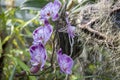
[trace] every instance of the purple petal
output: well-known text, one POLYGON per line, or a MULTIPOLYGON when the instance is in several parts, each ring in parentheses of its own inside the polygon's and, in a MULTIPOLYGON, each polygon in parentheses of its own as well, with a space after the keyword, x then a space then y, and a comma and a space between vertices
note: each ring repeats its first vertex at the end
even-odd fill
MULTIPOLYGON (((66 18, 67 25, 68 27, 67 28, 67 32, 70 37, 73 38, 74 38, 75 34, 75 27, 73 25, 72 27, 69 21, 67 16, 66 18)), ((67 13, 66 12, 66 14, 67 14, 67 13)))
POLYGON ((57 53, 59 55, 63 54, 62 53, 62 49, 60 48, 57 53))
POLYGON ((59 16, 58 13, 61 7, 61 2, 59 0, 55 0, 52 8, 53 12, 52 16, 52 20, 55 21, 57 20, 59 16))
POLYGON ((35 42, 43 42, 44 38, 43 33, 44 35, 44 27, 40 26, 42 27, 39 27, 33 31, 33 38, 35 42))
POLYGON ((59 8, 61 7, 61 2, 58 0, 54 0, 54 5, 58 6, 56 7, 59 8))
POLYGON ((52 2, 48 3, 45 7, 42 8, 40 12, 40 17, 42 18, 39 18, 44 20, 45 19, 49 19, 51 17, 52 13, 51 7, 53 6, 53 3, 52 2))
POLYGON ((37 73, 39 70, 39 66, 33 66, 30 70, 31 73, 37 73))
POLYGON ((71 74, 72 71, 71 70, 73 66, 73 61, 71 57, 65 54, 62 54, 61 48, 59 51, 58 49, 57 56, 58 64, 59 64, 61 71, 67 74, 71 74), (61 54, 61 55, 60 56, 60 54, 61 54))
POLYGON ((49 23, 47 19, 45 19, 44 22, 45 25, 49 25, 49 23))
POLYGON ((58 13, 55 13, 52 17, 52 21, 56 21, 59 17, 58 13))
POLYGON ((46 51, 42 43, 38 43, 40 44, 35 44, 31 46, 29 50, 31 55, 31 60, 30 60, 33 66, 35 66, 39 65, 41 70, 42 70, 42 68, 44 65, 46 61, 47 57, 46 58, 47 54, 46 51))
POLYGON ((54 21, 58 19, 58 13, 61 7, 61 2, 59 0, 55 0, 54 3, 51 2, 46 5, 46 6, 41 9, 40 14, 40 19, 44 21, 45 19, 49 20, 47 19, 52 18, 53 22, 54 21))
POLYGON ((74 38, 75 34, 75 27, 70 25, 70 27, 69 25, 67 31, 69 36, 72 38, 74 38))
POLYGON ((71 74, 72 72, 69 68, 67 71, 66 69, 66 74, 71 74))
POLYGON ((35 44, 40 42, 44 44, 45 46, 46 43, 50 38, 52 34, 53 30, 51 25, 50 24, 46 24, 45 26, 38 27, 35 31, 34 29, 33 36, 34 42, 33 43, 35 44))
POLYGON ((66 17, 66 21, 67 25, 70 25, 70 23, 68 19, 68 17, 66 17))
POLYGON ((46 27, 45 25, 45 35, 44 33, 45 37, 44 43, 46 44, 46 43, 50 38, 52 34, 53 30, 53 29, 51 25, 47 25, 46 27))

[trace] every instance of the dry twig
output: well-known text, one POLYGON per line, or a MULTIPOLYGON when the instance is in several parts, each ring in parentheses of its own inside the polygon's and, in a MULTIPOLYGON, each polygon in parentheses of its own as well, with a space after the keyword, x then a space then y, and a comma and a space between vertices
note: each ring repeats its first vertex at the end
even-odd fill
POLYGON ((101 39, 102 39, 106 40, 107 38, 108 37, 104 34, 103 34, 100 32, 91 28, 90 25, 94 24, 95 22, 99 20, 99 18, 95 18, 97 19, 92 19, 91 21, 84 25, 78 24, 78 27, 86 32, 86 31, 89 32, 89 33, 94 35, 94 37, 101 39))

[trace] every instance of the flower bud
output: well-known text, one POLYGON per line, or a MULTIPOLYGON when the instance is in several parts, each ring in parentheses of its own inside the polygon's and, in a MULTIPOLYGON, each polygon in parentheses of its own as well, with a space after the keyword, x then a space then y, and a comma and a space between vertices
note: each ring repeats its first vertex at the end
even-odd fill
POLYGON ((30 70, 31 73, 37 73, 39 71, 39 67, 37 66, 33 66, 30 70))

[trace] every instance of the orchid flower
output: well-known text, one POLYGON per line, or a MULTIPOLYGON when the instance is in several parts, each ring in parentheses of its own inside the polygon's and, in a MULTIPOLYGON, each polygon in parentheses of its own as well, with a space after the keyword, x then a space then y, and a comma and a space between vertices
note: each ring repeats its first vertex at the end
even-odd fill
POLYGON ((74 38, 75 36, 75 26, 73 26, 69 25, 67 31, 67 32, 71 38, 74 38))
POLYGON ((59 0, 55 0, 52 4, 52 2, 49 2, 46 6, 41 9, 40 14, 40 19, 43 20, 47 19, 48 20, 50 18, 52 18, 53 21, 56 21, 58 18, 58 13, 60 9, 61 5, 61 2, 59 0))
POLYGON ((49 24, 48 21, 45 20, 45 25, 43 26, 41 26, 34 30, 33 35, 34 42, 33 43, 35 44, 40 42, 44 44, 45 46, 46 43, 50 38, 52 34, 53 30, 52 25, 49 24))
POLYGON ((68 25, 67 30, 67 32, 70 37, 73 38, 75 37, 75 26, 71 26, 70 21, 69 23, 68 17, 66 17, 67 27, 68 25))
POLYGON ((42 70, 46 61, 47 57, 47 54, 45 48, 42 43, 38 43, 40 44, 35 44, 31 46, 29 50, 31 58, 31 60, 30 60, 33 67, 32 72, 36 72, 40 69, 37 68, 40 68, 42 70))
POLYGON ((71 74, 73 72, 71 70, 73 66, 73 59, 69 56, 65 54, 62 54, 62 49, 59 49, 57 53, 57 57, 58 63, 62 72, 64 72, 66 74, 71 74))

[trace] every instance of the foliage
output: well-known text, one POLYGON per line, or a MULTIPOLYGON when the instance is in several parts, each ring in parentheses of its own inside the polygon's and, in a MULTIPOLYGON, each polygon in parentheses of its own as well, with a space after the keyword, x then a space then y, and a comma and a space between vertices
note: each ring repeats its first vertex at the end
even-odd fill
MULTIPOLYGON (((21 13, 24 15, 26 14, 23 13, 26 11, 20 11, 20 9, 19 8, 15 9, 12 8, 10 9, 4 11, 4 9, 0 15, 1 21, 0 31, 1 39, 1 47, 2 45, 1 52, 1 57, 5 56, 4 57, 4 65, 3 63, 4 67, 3 70, 4 74, 2 75, 3 77, 3 79, 8 80, 8 79, 12 80, 15 74, 16 73, 20 73, 21 71, 22 70, 29 71, 29 67, 26 63, 26 61, 29 61, 29 54, 28 49, 27 49, 30 44, 31 44, 31 41, 32 33, 29 31, 33 30, 35 25, 38 25, 38 21, 36 19, 35 21, 36 17, 36 16, 29 20, 28 21, 24 19, 24 16, 20 20, 17 15, 22 16, 21 13), (7 77, 4 77, 5 76, 7 77)), ((29 79, 34 80, 35 80, 35 77, 29 77, 29 79)), ((32 12, 31 12, 32 15, 34 13, 32 12)), ((30 13, 30 11, 28 12, 30 13)))
POLYGON ((45 3, 46 4, 50 1, 44 0, 35 0, 37 1, 31 0, 27 0, 22 4, 21 9, 31 9, 29 10, 33 9, 36 10, 40 10, 44 5, 45 7, 45 3))

